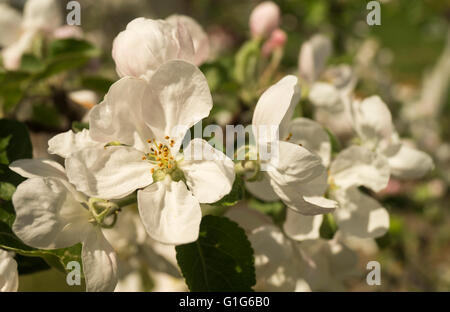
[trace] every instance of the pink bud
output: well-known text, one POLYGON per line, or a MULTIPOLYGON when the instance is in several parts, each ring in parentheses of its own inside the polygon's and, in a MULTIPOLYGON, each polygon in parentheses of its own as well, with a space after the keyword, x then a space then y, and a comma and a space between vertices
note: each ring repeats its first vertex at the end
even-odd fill
POLYGON ((278 27, 280 20, 280 10, 278 6, 273 2, 269 1, 265 1, 256 6, 253 10, 250 16, 249 23, 252 37, 267 37, 278 27))
POLYGON ((262 48, 262 51, 263 55, 267 57, 269 55, 277 48, 283 47, 284 46, 287 39, 287 35, 284 31, 280 29, 276 29, 271 33, 270 37, 264 44, 262 48))
POLYGON ((83 35, 83 31, 80 27, 76 26, 68 25, 63 25, 63 26, 56 28, 53 33, 53 37, 57 39, 64 39, 71 38, 82 39, 84 34, 83 35))

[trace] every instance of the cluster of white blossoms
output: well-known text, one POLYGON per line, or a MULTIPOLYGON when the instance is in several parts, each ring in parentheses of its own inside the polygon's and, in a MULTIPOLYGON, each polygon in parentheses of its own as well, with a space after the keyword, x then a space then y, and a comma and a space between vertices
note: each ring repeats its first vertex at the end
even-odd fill
MULTIPOLYGON (((83 269, 87 291, 110 291, 115 290, 121 273, 120 261, 115 253, 131 244, 152 248, 158 244, 179 245, 197 241, 202 214, 201 204, 213 204, 231 192, 236 175, 233 160, 201 138, 194 138, 186 145, 182 142, 190 128, 210 114, 213 103, 207 80, 198 67, 208 56, 208 39, 200 26, 191 18, 177 15, 163 20, 136 18, 114 40, 112 54, 120 79, 111 86, 103 101, 89 112, 89 128, 77 133, 70 131, 55 136, 49 142, 49 153, 64 157, 64 167, 54 161, 39 159, 17 160, 10 165, 10 169, 28 179, 18 186, 12 198, 16 214, 13 231, 27 245, 42 249, 65 248, 81 242, 83 269), (140 219, 136 220, 134 214, 120 209, 135 198, 140 219), (137 232, 141 225, 145 231, 137 232)), ((348 237, 371 239, 382 236, 389 229, 389 214, 385 208, 360 187, 376 192, 386 187, 390 177, 415 178, 422 176, 434 166, 429 156, 403 143, 395 131, 387 105, 376 95, 359 101, 352 94, 356 79, 350 68, 344 66, 325 71, 326 60, 331 52, 331 44, 325 36, 317 35, 303 45, 299 59, 299 78, 289 74, 267 89, 261 96, 254 110, 252 122, 256 145, 248 150, 256 151, 254 160, 243 160, 245 186, 250 194, 265 201, 282 201, 287 208, 286 219, 281 229, 264 215, 246 208, 244 202, 228 211, 226 215, 241 225, 246 231, 255 253, 257 290, 300 290, 342 289, 341 281, 352 272, 356 261, 346 245, 348 237), (307 94, 312 103, 319 108, 346 114, 359 140, 337 153, 333 153, 329 132, 317 122, 306 118, 292 118, 302 94, 307 94), (332 213, 339 229, 332 240, 320 239, 320 230, 324 214, 332 213), (258 150, 277 148, 274 158, 259 158, 258 150), (278 128, 277 138, 261 134, 259 129, 278 128)), ((278 8, 266 7, 251 19, 253 35, 268 36, 278 25, 278 21, 268 19, 268 25, 257 25, 258 16, 268 14, 278 18, 278 8)), ((0 272, 16 266, 10 254, 0 251, 0 272)), ((13 290, 17 288, 17 275, 7 279, 10 283, 3 284, 1 275, 0 286, 13 290)), ((129 252, 128 259, 135 258, 135 253, 129 252)))
POLYGON ((0 20, 0 46, 4 48, 1 52, 4 68, 11 70, 15 70, 20 67, 22 55, 32 50, 35 43, 40 37, 55 38, 79 38, 83 36, 82 29, 76 26, 63 25, 63 17, 57 0, 27 0, 24 6, 23 12, 23 16, 15 9, 4 3, 0 3, 0 9, 1 13, 0 20))

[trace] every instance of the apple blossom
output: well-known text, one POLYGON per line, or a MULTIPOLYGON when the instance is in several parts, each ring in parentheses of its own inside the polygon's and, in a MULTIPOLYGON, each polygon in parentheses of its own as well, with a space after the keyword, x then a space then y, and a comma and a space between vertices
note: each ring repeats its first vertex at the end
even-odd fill
POLYGON ((18 285, 19 281, 18 278, 17 263, 13 257, 13 253, 0 249, 0 292, 14 292, 18 290, 18 285))
POLYGON ((89 198, 76 190, 67 180, 64 168, 54 161, 37 159, 24 159, 13 162, 10 166, 12 170, 28 179, 20 184, 14 194, 12 200, 16 213, 16 217, 12 229, 19 238, 29 246, 42 249, 52 249, 65 248, 82 242, 82 259, 87 291, 113 291, 117 282, 117 264, 116 255, 113 249, 102 233, 102 227, 107 226, 110 218, 117 218, 117 211, 108 208, 109 202, 94 198, 89 198))
POLYGON ((254 250, 256 275, 257 282, 255 286, 255 291, 312 291, 305 279, 305 271, 309 268, 310 264, 303 257, 299 251, 295 242, 286 237, 280 229, 266 216, 254 210, 249 209, 245 204, 241 204, 230 209, 225 215, 236 222, 244 228, 254 250))
POLYGON ((378 157, 385 158, 389 165, 390 173, 394 176, 404 179, 409 179, 420 178, 434 167, 432 158, 427 154, 407 145, 406 143, 402 142, 393 124, 391 114, 386 104, 377 96, 373 96, 360 101, 353 101, 351 109, 351 114, 355 130, 362 141, 363 145, 377 153, 378 157))
POLYGON ((317 291, 332 291, 343 290, 343 281, 355 274, 355 269, 357 258, 356 254, 346 246, 347 238, 338 231, 332 240, 317 239, 300 242, 293 240, 288 236, 266 216, 241 204, 227 211, 226 216, 238 223, 245 229, 255 254, 255 264, 257 283, 255 287, 256 291, 294 291, 298 292, 317 291))
POLYGON ((66 168, 69 179, 78 190, 91 196, 108 199, 118 199, 128 195, 137 190, 139 212, 143 223, 150 237, 163 243, 181 244, 197 240, 201 215, 200 203, 214 203, 230 192, 234 179, 234 164, 230 159, 201 139, 193 139, 181 153, 180 148, 187 130, 203 118, 207 117, 212 107, 212 99, 205 77, 194 65, 180 60, 174 60, 161 65, 148 82, 139 78, 124 77, 112 86, 102 103, 93 108, 89 116, 90 124, 89 136, 85 134, 66 133, 75 143, 72 150, 67 138, 56 139, 50 144, 51 152, 70 157, 66 158, 66 168), (92 145, 88 149, 78 147, 92 145))
MULTIPOLYGON (((346 234, 363 238, 372 237, 378 237, 384 234, 389 227, 389 216, 386 210, 375 200, 358 190, 358 186, 364 186, 375 191, 379 191, 386 187, 389 179, 389 167, 387 161, 362 146, 352 146, 340 152, 331 163, 331 143, 328 135, 322 126, 311 120, 304 118, 295 118, 288 129, 291 134, 290 142, 300 144, 313 153, 321 157, 323 166, 329 167, 329 193, 330 197, 338 202, 339 206, 333 213, 340 230, 346 234)), ((288 211, 284 228, 287 235, 296 240, 309 240, 319 238, 319 232, 323 219, 322 215, 312 216, 304 216, 288 211)))
POLYGON ((7 70, 15 70, 19 68, 22 55, 31 48, 33 42, 37 35, 41 32, 49 33, 57 29, 62 23, 62 16, 59 10, 59 5, 57 0, 28 0, 25 4, 23 12, 23 17, 17 12, 5 4, 1 4, 2 12, 0 19, 0 43, 4 48, 2 51, 3 64, 7 70), (2 14, 4 10, 6 14, 2 14))
POLYGON ((343 64, 330 67, 325 71, 327 62, 332 52, 332 41, 326 36, 321 34, 317 34, 303 44, 299 54, 299 76, 307 85, 309 89, 308 94, 308 98, 316 107, 324 109, 333 113, 333 117, 337 113, 343 112, 348 104, 351 94, 356 84, 356 78, 351 67, 343 64))
POLYGON ((289 130, 292 114, 300 96, 296 76, 287 76, 264 92, 257 104, 254 112, 252 124, 258 147, 258 151, 271 144, 273 149, 280 149, 269 160, 260 158, 260 163, 267 166, 267 171, 260 173, 260 177, 255 181, 246 181, 246 187, 251 193, 261 199, 271 201, 280 199, 291 209, 302 214, 309 215, 321 214, 333 211, 336 207, 336 202, 322 197, 327 187, 327 175, 319 157, 298 144, 291 143, 289 130), (269 138, 263 133, 270 127, 278 127, 281 140, 273 137, 269 138))
POLYGON ((174 15, 165 20, 155 20, 142 18, 137 18, 131 21, 127 26, 125 30, 118 34, 113 43, 112 56, 116 64, 116 69, 117 73, 120 77, 129 76, 148 79, 154 74, 159 67, 168 61, 178 59, 190 62, 196 65, 200 65, 208 56, 209 45, 207 36, 202 29, 192 18, 179 15, 174 15))
POLYGON ((330 39, 326 36, 321 34, 317 34, 304 43, 303 44, 300 51, 298 63, 299 67, 299 73, 300 77, 306 81, 312 83, 316 81, 324 70, 327 62, 332 52, 332 44, 330 39))

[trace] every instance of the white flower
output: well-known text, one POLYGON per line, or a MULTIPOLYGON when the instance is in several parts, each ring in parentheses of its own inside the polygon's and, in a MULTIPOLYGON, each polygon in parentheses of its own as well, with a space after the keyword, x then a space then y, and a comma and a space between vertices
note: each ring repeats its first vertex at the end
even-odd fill
POLYGON ((234 164, 230 159, 201 139, 193 139, 181 154, 180 147, 184 136, 189 128, 208 115, 212 107, 212 98, 205 78, 198 68, 184 61, 174 60, 161 65, 147 84, 145 80, 129 77, 124 77, 113 85, 102 103, 96 106, 90 113, 90 130, 84 134, 62 134, 70 137, 75 146, 72 150, 65 138, 55 138, 50 145, 51 152, 71 157, 66 159, 66 166, 69 179, 80 191, 94 197, 109 199, 118 199, 138 190, 138 206, 142 221, 149 235, 157 241, 172 244, 181 244, 197 240, 201 215, 200 203, 214 203, 230 192, 234 179, 234 164), (94 147, 82 148, 92 144, 94 147))
POLYGON ((317 107, 333 113, 334 114, 343 112, 347 105, 351 94, 356 84, 356 78, 350 66, 342 64, 342 65, 330 67, 325 71, 327 62, 332 52, 332 44, 330 39, 326 36, 321 34, 317 34, 303 44, 300 51, 298 63, 299 63, 299 75, 303 81, 309 85, 308 99, 317 107))
POLYGON ((0 4, 2 13, 0 17, 0 45, 4 47, 2 53, 3 63, 6 69, 13 70, 19 68, 22 55, 31 48, 34 39, 39 32, 52 32, 62 24, 62 16, 59 10, 59 5, 57 0, 29 0, 25 3, 23 17, 16 11, 10 7, 4 4, 0 4))
POLYGON ((280 10, 277 4, 271 1, 266 1, 259 4, 252 10, 249 21, 250 30, 253 37, 269 37, 272 32, 279 26, 280 20, 280 10))
POLYGON ((160 66, 169 61, 177 59, 187 61, 199 66, 209 55, 209 45, 208 40, 200 25, 199 25, 192 19, 186 16, 175 15, 170 17, 166 20, 156 20, 141 18, 137 18, 131 21, 127 26, 125 30, 118 34, 113 43, 112 56, 116 64, 116 71, 120 77, 129 76, 148 79, 153 75, 160 66))
POLYGON ((226 216, 239 224, 245 230, 254 251, 256 276, 257 282, 255 286, 255 291, 311 291, 309 286, 304 277, 309 265, 303 258, 302 254, 299 251, 295 242, 286 237, 280 229, 272 223, 268 217, 254 210, 248 209, 245 204, 241 204, 232 208, 227 212, 226 216))
MULTIPOLYGON (((329 191, 330 197, 338 202, 340 206, 333 212, 340 230, 346 234, 363 238, 378 237, 383 235, 389 227, 389 216, 386 210, 375 200, 359 191, 358 186, 364 186, 375 191, 379 191, 386 187, 389 179, 389 165, 385 158, 373 153, 368 149, 361 146, 352 146, 340 152, 330 165, 331 151, 331 143, 328 135, 321 125, 311 120, 304 118, 297 118, 292 121, 289 130, 291 134, 290 142, 301 144, 310 151, 320 156, 323 164, 329 168, 329 191)), ((284 228, 286 234, 290 237, 299 241, 316 239, 320 237, 319 231, 323 220, 322 215, 312 216, 304 216, 288 211, 284 228)))
POLYGON ((300 51, 298 63, 299 67, 299 75, 305 80, 311 84, 317 80, 324 70, 327 62, 332 52, 332 44, 330 39, 324 35, 317 34, 304 43, 303 44, 300 51))
POLYGON ((302 214, 309 215, 321 214, 333 211, 336 207, 336 202, 322 197, 327 187, 327 174, 320 158, 297 143, 291 143, 290 137, 294 134, 288 130, 297 126, 290 121, 299 98, 300 94, 296 76, 287 76, 266 90, 259 100, 255 109, 252 122, 258 148, 273 144, 278 145, 277 157, 273 157, 269 160, 261 159, 261 163, 267 166, 267 171, 261 172, 262 179, 255 182, 246 182, 247 189, 256 196, 264 200, 271 201, 280 199, 291 209, 302 214), (262 131, 272 127, 278 127, 280 140, 263 136, 262 131))
POLYGON ((91 207, 92 203, 90 199, 83 194, 76 191, 67 180, 64 168, 57 163, 49 160, 30 159, 14 161, 10 166, 12 170, 29 179, 19 185, 12 199, 16 212, 16 218, 12 228, 15 234, 29 246, 42 249, 52 249, 65 248, 82 242, 82 259, 87 291, 113 291, 117 282, 117 262, 115 252, 104 236, 91 207))
POLYGON ((24 28, 33 29, 41 29, 45 31, 52 31, 58 27, 62 24, 63 17, 60 11, 59 2, 56 0, 29 0, 25 3, 23 15, 24 17, 23 24, 24 28))
POLYGON ((321 291, 340 290, 344 289, 343 281, 354 274, 357 263, 357 255, 344 244, 343 236, 338 231, 332 240, 315 239, 299 243, 285 235, 268 217, 254 210, 248 209, 242 204, 237 207, 233 207, 225 215, 236 222, 245 229, 254 251, 256 276, 257 282, 255 288, 258 291, 321 291))
POLYGON ((18 278, 17 263, 13 257, 13 253, 0 249, 0 292, 16 292, 18 289, 18 284, 19 280, 18 278))
POLYGON ((346 288, 344 282, 349 278, 357 276, 357 272, 358 258, 356 253, 347 246, 339 230, 335 235, 332 240, 325 240, 321 239, 305 241, 299 244, 298 247, 306 260, 311 264, 305 273, 305 278, 313 291, 345 291, 346 288))
POLYGON ((377 96, 373 96, 360 101, 354 101, 352 104, 352 115, 354 127, 364 146, 376 152, 379 157, 385 158, 389 165, 390 173, 398 178, 409 179, 420 178, 434 167, 433 161, 431 157, 425 153, 408 146, 400 140, 393 124, 391 114, 386 104, 377 96))

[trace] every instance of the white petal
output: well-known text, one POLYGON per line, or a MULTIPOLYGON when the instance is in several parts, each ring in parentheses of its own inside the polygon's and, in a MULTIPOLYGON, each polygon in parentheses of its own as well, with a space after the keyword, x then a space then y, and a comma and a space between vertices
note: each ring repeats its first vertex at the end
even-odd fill
POLYGON ((200 206, 198 201, 190 192, 182 181, 176 182, 167 180, 155 183, 143 190, 138 192, 138 206, 142 221, 150 237, 162 243, 178 245, 192 242, 198 239, 199 228, 202 215, 200 206))
POLYGON ((386 209, 381 206, 376 200, 364 194, 355 187, 344 190, 340 190, 336 191, 336 196, 340 206, 334 213, 339 228, 344 234, 354 236, 361 238, 374 238, 379 237, 385 234, 389 228, 389 215, 386 209))
POLYGON ((9 45, 18 40, 20 36, 21 29, 20 25, 21 25, 22 18, 19 12, 5 3, 0 3, 0 10, 2 13, 0 16, 0 46, 4 47, 9 45))
POLYGON ((199 66, 208 59, 209 55, 209 40, 207 35, 204 31, 200 24, 199 24, 192 18, 188 16, 184 15, 179 15, 175 14, 168 17, 165 20, 174 25, 181 23, 187 30, 189 34, 192 39, 193 46, 195 51, 195 55, 194 64, 199 66))
POLYGON ((434 168, 433 160, 429 155, 423 152, 407 146, 405 144, 401 144, 398 149, 394 149, 396 150, 391 153, 389 149, 385 151, 385 155, 388 159, 389 166, 390 166, 392 175, 404 179, 412 179, 419 178, 423 176, 428 172, 434 168))
POLYGON ((180 166, 185 175, 187 185, 193 194, 200 203, 213 203, 219 200, 230 192, 235 178, 234 167, 233 161, 224 154, 210 145, 204 139, 193 139, 189 144, 187 148, 183 151, 184 159, 180 166))
POLYGON ((90 130, 84 129, 81 132, 75 133, 71 130, 57 135, 52 138, 47 142, 49 146, 48 151, 51 154, 56 154, 64 158, 68 158, 72 154, 86 148, 97 146, 101 146, 105 145, 93 140, 90 136, 89 131, 90 130))
POLYGON ((270 129, 267 130, 263 127, 280 127, 279 132, 280 139, 283 139, 286 133, 287 124, 291 119, 296 105, 297 105, 301 95, 297 77, 290 75, 288 75, 266 90, 261 96, 258 101, 254 111, 252 122, 255 134, 258 138, 258 132, 265 131, 270 131, 270 129))
POLYGON ((1 52, 2 53, 3 65, 6 69, 11 70, 16 70, 20 67, 21 63, 22 55, 30 49, 35 38, 36 34, 36 30, 30 29, 32 30, 27 30, 21 34, 20 38, 9 46, 3 49, 1 52))
POLYGON ((48 249, 63 248, 71 246, 82 241, 86 232, 92 225, 88 222, 90 215, 87 209, 80 204, 72 194, 72 193, 61 180, 49 178, 31 178, 20 184, 17 189, 12 198, 16 213, 16 218, 12 228, 16 235, 28 245, 38 248, 48 249))
POLYGON ((149 103, 143 107, 143 113, 148 126, 154 134, 156 139, 161 140, 168 135, 176 142, 175 147, 171 150, 177 150, 187 130, 199 121, 208 116, 212 106, 212 99, 206 78, 197 67, 187 62, 177 60, 168 62, 161 66, 158 70, 152 77, 149 83, 149 89, 145 96, 149 103))
POLYGON ((116 70, 119 76, 124 76, 141 77, 146 79, 150 78, 161 65, 171 60, 178 59, 182 59, 188 61, 194 61, 194 47, 191 39, 188 30, 183 27, 176 26, 166 21, 141 18, 136 18, 127 25, 126 30, 123 31, 114 39, 112 51, 112 56, 116 64, 116 70))
POLYGON ((86 284, 86 291, 91 292, 110 292, 114 290, 117 284, 118 279, 117 274, 117 257, 115 252, 104 236, 99 227, 89 231, 89 232, 83 243, 82 250, 82 256, 83 268, 86 284))
POLYGON ((265 174, 263 174, 263 179, 259 181, 250 182, 246 181, 245 184, 246 188, 250 193, 256 197, 265 201, 276 201, 280 199, 273 189, 273 188, 270 183, 270 177, 265 174))
POLYGON ((40 29, 48 31, 52 31, 62 24, 63 17, 60 9, 60 4, 58 0, 28 0, 24 7, 24 19, 23 24, 25 28, 32 29, 40 29))
POLYGON ((300 214, 288 209, 287 211, 286 220, 283 226, 286 235, 293 239, 298 241, 318 239, 320 236, 320 229, 323 219, 323 215, 308 216, 300 214))
POLYGON ((18 284, 19 280, 18 279, 17 262, 13 259, 13 254, 6 251, 0 249, 0 292, 16 292, 18 289, 18 284))
POLYGON ((342 188, 346 188, 354 186, 364 186, 371 189, 376 192, 380 191, 386 187, 389 180, 390 172, 389 165, 385 157, 361 146, 352 146, 339 153, 335 160, 332 163, 330 167, 330 174, 335 184, 342 188))
POLYGON ((386 104, 377 96, 373 96, 363 100, 362 102, 355 101, 353 104, 355 129, 363 141, 375 146, 382 140, 389 140, 395 131, 392 122, 392 116, 386 104))
POLYGON ((279 148, 278 155, 272 158, 267 170, 267 174, 279 185, 296 184, 310 181, 319 176, 325 171, 325 167, 321 164, 321 160, 319 156, 315 155, 306 149, 296 144, 281 141, 283 142, 279 142, 279 148))
POLYGON ((324 70, 329 57, 332 51, 332 44, 330 39, 323 35, 319 34, 314 36, 302 45, 299 56, 299 68, 300 76, 306 80, 311 83, 318 79, 320 75, 324 70))
POLYGON ((321 82, 317 82, 312 85, 308 95, 309 100, 313 103, 316 107, 326 109, 332 112, 338 112, 343 110, 343 104, 341 98, 341 94, 339 90, 333 85, 329 83, 321 82))
POLYGON ((150 184, 153 180, 151 172, 152 165, 147 161, 142 159, 143 153, 132 148, 121 146, 111 146, 107 148, 89 148, 76 153, 66 160, 66 169, 68 178, 71 183, 75 185, 78 190, 92 197, 97 197, 105 199, 117 199, 125 196, 140 188, 142 188, 150 184))
POLYGON ((152 133, 144 123, 142 107, 149 100, 144 97, 145 90, 148 86, 144 80, 130 77, 124 77, 111 86, 103 102, 93 108, 89 115, 90 135, 92 139, 99 142, 106 143, 117 141, 123 144, 129 145, 141 150, 145 150, 145 142, 149 139, 151 139, 152 133))
POLYGON ((270 181, 275 191, 284 203, 291 209, 298 213, 305 215, 314 215, 332 212, 337 206, 337 202, 323 197, 323 195, 328 186, 327 183, 327 176, 324 170, 321 175, 309 181, 303 183, 279 185, 274 180, 270 181))
POLYGON ((330 139, 328 134, 321 125, 314 121, 310 119, 304 118, 296 118, 289 124, 288 131, 292 135, 289 141, 296 144, 302 144, 302 146, 321 157, 322 163, 325 167, 328 167, 330 161, 331 153, 331 146, 330 139))
POLYGON ((43 177, 53 177, 58 178, 66 180, 65 168, 58 163, 54 161, 46 159, 21 159, 17 160, 10 164, 9 168, 13 171, 26 178, 43 177))

